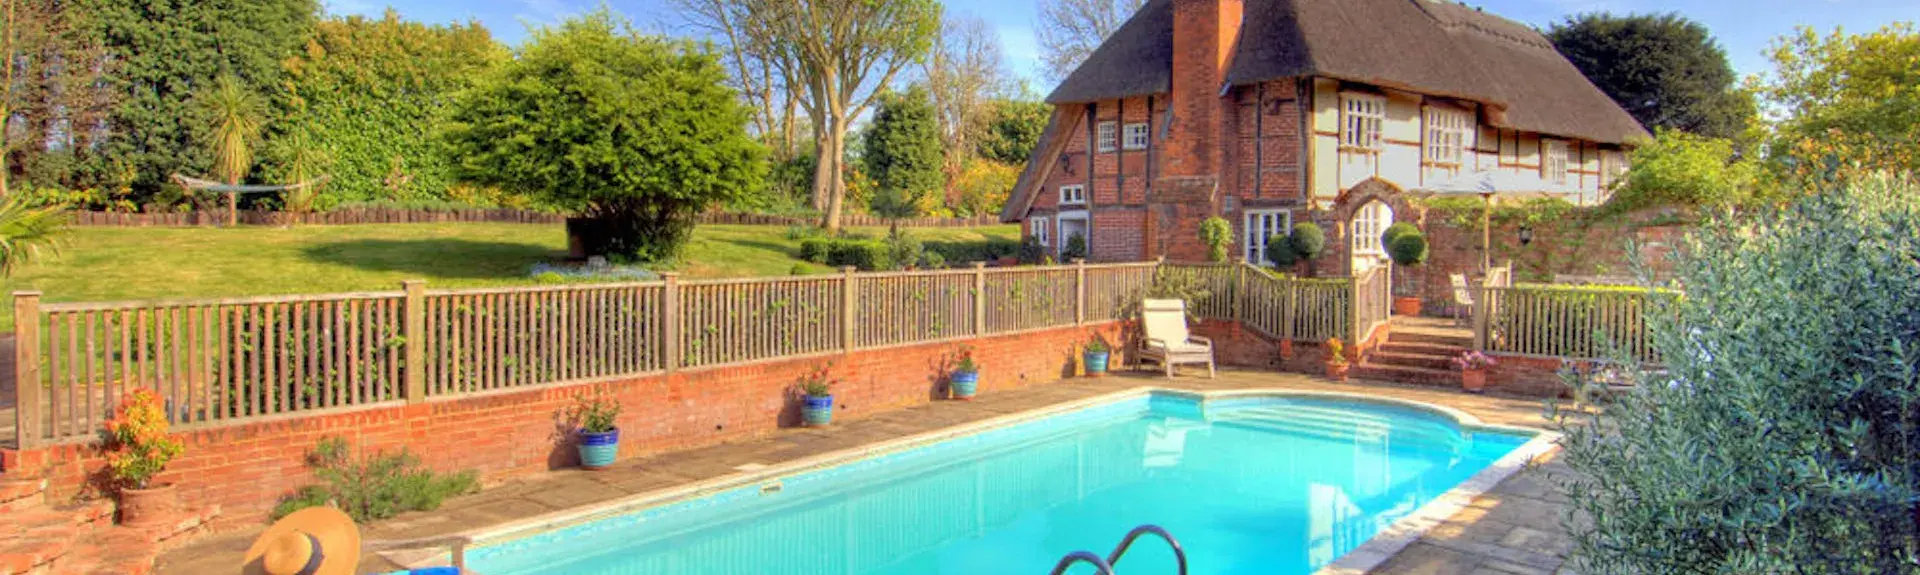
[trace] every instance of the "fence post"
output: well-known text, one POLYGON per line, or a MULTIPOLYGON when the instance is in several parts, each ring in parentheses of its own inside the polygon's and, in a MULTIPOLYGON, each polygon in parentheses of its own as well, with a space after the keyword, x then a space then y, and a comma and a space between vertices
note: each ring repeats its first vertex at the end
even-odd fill
POLYGON ((855 347, 857 292, 857 268, 853 266, 843 266, 842 309, 842 332, 841 336, 843 352, 851 353, 855 347))
POLYGON ((1086 303, 1086 260, 1082 258, 1076 258, 1071 261, 1075 267, 1076 277, 1075 283, 1076 287, 1075 318, 1076 325, 1083 325, 1086 321, 1085 317, 1086 303))
POLYGON ((402 328, 405 345, 403 352, 403 360, 405 396, 407 403, 411 404, 424 402, 426 397, 424 371, 425 311, 425 282, 421 280, 404 280, 402 284, 405 314, 402 328))
POLYGON ((1296 314, 1297 306, 1296 302, 1299 297, 1299 284, 1297 280, 1289 276, 1285 280, 1285 288, 1283 292, 1282 310, 1283 309, 1281 334, 1283 341, 1291 341, 1297 339, 1297 333, 1295 324, 1297 320, 1296 314))
POLYGON ((1357 351, 1360 341, 1360 331, 1365 328, 1359 325, 1362 315, 1362 300, 1361 277, 1356 274, 1349 277, 1348 290, 1349 305, 1348 312, 1348 322, 1349 326, 1347 343, 1348 349, 1357 351))
POLYGON ((681 364, 681 351, 679 347, 681 327, 680 323, 678 273, 665 272, 660 274, 663 280, 662 304, 660 317, 663 325, 662 337, 663 341, 662 352, 663 370, 668 373, 676 372, 681 364))
POLYGON ((30 448, 39 438, 39 416, 42 408, 39 347, 39 311, 41 291, 14 291, 15 375, 16 445, 22 449, 30 448))
POLYGON ((985 274, 986 262, 973 262, 974 275, 973 282, 973 335, 977 337, 986 334, 986 309, 985 274))
POLYGON ((1473 313, 1474 351, 1487 351, 1488 329, 1488 319, 1491 314, 1492 300, 1493 295, 1491 290, 1487 290, 1484 282, 1469 288, 1473 293, 1472 302, 1476 305, 1470 306, 1469 313, 1473 313))
POLYGON ((1237 323, 1243 321, 1243 308, 1247 305, 1245 291, 1246 284, 1244 272, 1247 262, 1245 256, 1235 257, 1236 263, 1232 266, 1233 274, 1233 286, 1234 296, 1229 300, 1230 318, 1237 323))

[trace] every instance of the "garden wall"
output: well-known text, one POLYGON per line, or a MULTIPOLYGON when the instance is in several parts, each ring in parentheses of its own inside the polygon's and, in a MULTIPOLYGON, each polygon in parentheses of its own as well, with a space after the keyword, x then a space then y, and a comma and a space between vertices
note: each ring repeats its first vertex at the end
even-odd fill
MULTIPOLYGON (((1497 266, 1510 260, 1514 266, 1515 281, 1530 282, 1552 281, 1556 275, 1584 277, 1599 280, 1631 276, 1628 242, 1637 247, 1639 257, 1659 278, 1671 274, 1672 254, 1690 227, 1671 223, 1676 217, 1664 212, 1651 211, 1620 215, 1594 222, 1573 214, 1552 222, 1532 225, 1533 239, 1524 246, 1519 243, 1519 223, 1495 221, 1491 232, 1492 260, 1497 266)), ((1426 213, 1422 227, 1429 239, 1430 255, 1429 262, 1412 270, 1410 279, 1430 314, 1446 314, 1445 303, 1453 300, 1448 274, 1459 273, 1472 277, 1479 272, 1482 259, 1482 232, 1477 215, 1470 215, 1471 223, 1462 224, 1452 215, 1435 210, 1426 213)), ((1406 273, 1405 268, 1395 268, 1396 275, 1406 273)))
MULTIPOLYGON (((623 459, 761 436, 800 421, 791 386, 802 371, 830 361, 844 382, 835 388, 837 418, 856 419, 878 412, 924 404, 944 395, 940 375, 960 343, 947 342, 898 346, 767 361, 613 380, 603 383, 543 386, 409 404, 391 403, 326 414, 301 415, 191 431, 180 434, 187 450, 159 480, 176 483, 188 508, 220 505, 224 522, 245 523, 261 521, 281 497, 314 480, 302 459, 321 438, 342 436, 359 451, 409 449, 436 471, 479 470, 487 483, 577 465, 577 456, 556 416, 579 396, 597 388, 618 397, 626 408, 619 420, 623 459)), ((1104 323, 1039 330, 967 340, 982 364, 980 387, 982 394, 1052 382, 1074 374, 1078 346, 1098 332, 1110 341, 1128 341, 1128 323, 1104 323)), ((45 474, 55 497, 75 496, 89 491, 105 463, 95 447, 69 444, 1 453, 7 473, 45 474)), ((1234 358, 1249 358, 1258 352, 1228 342, 1224 346, 1234 358)), ((1127 359, 1123 350, 1113 359, 1117 367, 1127 359)))

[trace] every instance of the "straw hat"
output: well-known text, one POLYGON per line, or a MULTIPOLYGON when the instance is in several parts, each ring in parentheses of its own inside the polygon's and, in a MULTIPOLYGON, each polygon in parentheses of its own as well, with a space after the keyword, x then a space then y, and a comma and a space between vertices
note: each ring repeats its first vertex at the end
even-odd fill
POLYGON ((354 575, 360 557, 361 539, 354 521, 336 508, 322 506, 304 509, 293 513, 276 522, 254 542, 247 552, 241 571, 242 575, 354 575))

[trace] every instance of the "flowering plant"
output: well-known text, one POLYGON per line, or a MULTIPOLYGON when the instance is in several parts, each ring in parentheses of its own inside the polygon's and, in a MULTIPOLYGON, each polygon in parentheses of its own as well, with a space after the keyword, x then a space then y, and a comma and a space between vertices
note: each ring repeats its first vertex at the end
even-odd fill
POLYGON ((137 388, 130 391, 116 409, 114 416, 106 425, 109 442, 108 462, 115 479, 123 487, 135 489, 147 489, 152 478, 163 470, 168 463, 183 451, 182 443, 167 436, 169 425, 159 397, 152 389, 137 388))
POLYGON ((1451 360, 1453 368, 1462 371, 1472 371, 1485 369, 1496 366, 1498 362, 1493 358, 1477 351, 1466 351, 1451 360))
POLYGON ((1105 353, 1109 352, 1111 348, 1109 343, 1104 340, 1099 334, 1094 334, 1084 346, 1084 352, 1097 353, 1105 353))
POLYGON ((804 373, 799 379, 796 384, 803 394, 813 397, 825 397, 831 394, 831 387, 839 383, 839 379, 831 376, 830 372, 833 365, 830 361, 804 373))
POLYGON ((1344 345, 1341 339, 1337 338, 1329 338, 1326 342, 1329 355, 1327 362, 1329 365, 1340 366, 1347 365, 1348 362, 1344 354, 1344 345))
POLYGON ((617 418, 622 410, 622 406, 616 398, 600 393, 596 393, 590 397, 585 395, 576 397, 576 403, 570 411, 571 420, 578 422, 583 431, 590 433, 609 433, 617 427, 617 418))
POLYGON ((971 347, 962 346, 958 352, 954 364, 953 372, 957 373, 978 373, 978 368, 974 361, 971 347))

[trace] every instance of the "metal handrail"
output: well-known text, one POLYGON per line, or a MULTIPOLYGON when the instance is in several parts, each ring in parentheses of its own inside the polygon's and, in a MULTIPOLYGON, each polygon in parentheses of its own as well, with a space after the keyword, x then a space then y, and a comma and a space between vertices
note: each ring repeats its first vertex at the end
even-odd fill
POLYGON ((1182 546, 1164 529, 1154 524, 1145 524, 1136 527, 1130 531, 1109 555, 1106 559, 1106 563, 1110 566, 1118 563, 1120 558, 1141 535, 1150 533, 1158 536, 1167 542, 1173 551, 1177 562, 1178 570, 1178 575, 1187 575, 1187 561, 1182 546))
POLYGON ((1050 575, 1061 575, 1073 563, 1082 561, 1093 564, 1097 569, 1096 573, 1103 575, 1114 575, 1114 571, 1108 561, 1088 551, 1074 551, 1061 559, 1052 571, 1050 575))

